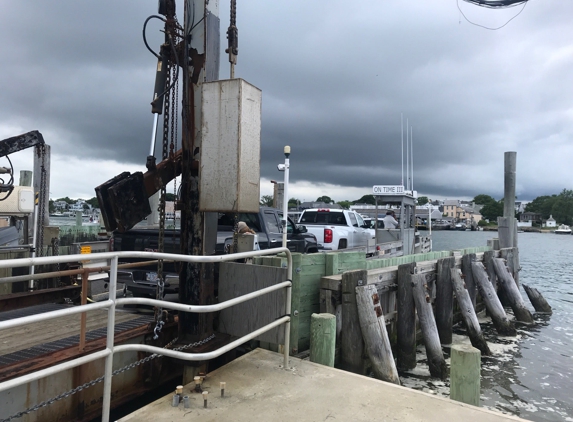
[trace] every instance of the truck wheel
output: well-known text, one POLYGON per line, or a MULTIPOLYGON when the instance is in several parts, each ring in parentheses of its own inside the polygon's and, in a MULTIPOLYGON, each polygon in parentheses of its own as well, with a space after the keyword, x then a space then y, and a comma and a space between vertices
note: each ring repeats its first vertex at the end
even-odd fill
POLYGON ((347 239, 341 239, 339 240, 338 249, 346 249, 347 247, 347 239))

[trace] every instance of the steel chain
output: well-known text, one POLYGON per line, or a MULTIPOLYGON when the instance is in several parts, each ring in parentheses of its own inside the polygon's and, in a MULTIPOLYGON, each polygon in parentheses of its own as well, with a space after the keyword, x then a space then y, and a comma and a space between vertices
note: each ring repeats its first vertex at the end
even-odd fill
MULTIPOLYGON (((83 384, 77 387, 27 409, 21 412, 19 412, 5 419, 2 419, 0 422, 8 422, 31 413, 65 398, 69 397, 83 390, 91 387, 103 381, 105 377, 102 376, 83 384)), ((163 357, 163 355, 157 354, 153 354, 149 356, 112 372, 112 376, 114 376, 148 362, 158 357, 163 357)), ((181 346, 172 350, 176 351, 181 351, 193 347, 197 347, 207 343, 215 337, 215 334, 212 335, 200 341, 186 345, 181 346)), ((178 339, 177 337, 164 347, 166 349, 172 346, 178 339)))
POLYGON ((39 146, 40 160, 41 158, 40 175, 40 181, 38 203, 38 229, 39 234, 36 245, 33 246, 36 247, 36 256, 41 257, 43 256, 44 232, 44 219, 46 212, 45 213, 46 191, 46 170, 45 166, 46 156, 46 147, 44 143, 39 146))

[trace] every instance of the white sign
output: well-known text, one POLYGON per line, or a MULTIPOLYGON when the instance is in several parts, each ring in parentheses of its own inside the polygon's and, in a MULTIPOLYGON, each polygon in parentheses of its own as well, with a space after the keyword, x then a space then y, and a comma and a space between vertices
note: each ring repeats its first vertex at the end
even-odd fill
POLYGON ((373 194, 376 195, 402 195, 405 193, 404 190, 404 186, 399 185, 401 186, 373 186, 373 194))

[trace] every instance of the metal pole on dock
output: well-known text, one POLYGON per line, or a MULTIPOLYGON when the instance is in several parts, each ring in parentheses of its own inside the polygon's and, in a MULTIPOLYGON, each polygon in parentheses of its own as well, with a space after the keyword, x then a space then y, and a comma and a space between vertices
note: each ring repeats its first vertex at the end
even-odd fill
POLYGON ((288 195, 289 173, 289 158, 291 150, 290 146, 285 146, 284 149, 285 160, 284 165, 284 175, 283 198, 283 214, 282 227, 283 231, 282 240, 282 247, 285 248, 287 247, 287 232, 288 210, 288 195))

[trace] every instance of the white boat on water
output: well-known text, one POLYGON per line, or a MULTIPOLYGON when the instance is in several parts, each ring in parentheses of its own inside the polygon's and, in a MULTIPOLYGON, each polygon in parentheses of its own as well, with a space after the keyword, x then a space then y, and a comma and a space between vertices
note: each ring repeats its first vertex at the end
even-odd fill
POLYGON ((558 226, 559 227, 555 230, 555 234, 560 234, 571 235, 572 231, 570 227, 570 226, 562 224, 558 226))

